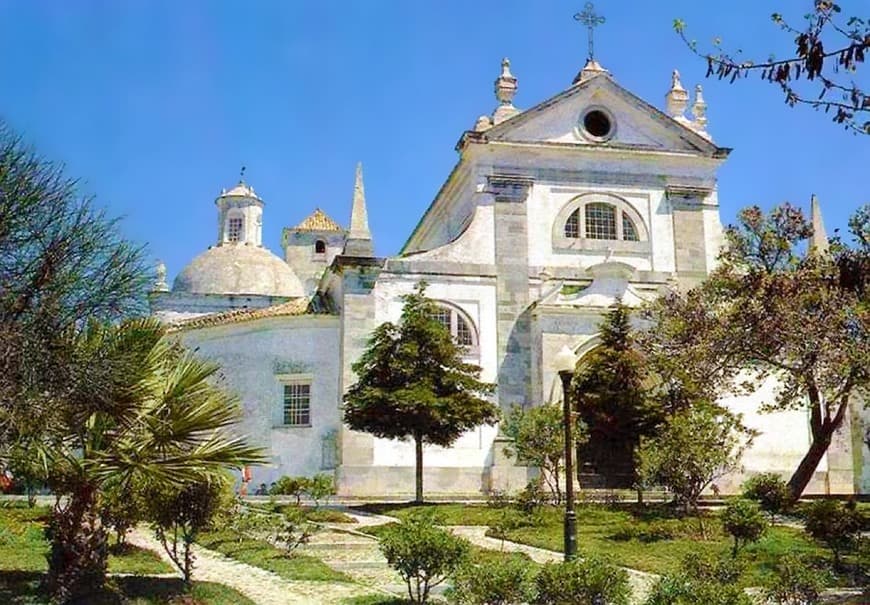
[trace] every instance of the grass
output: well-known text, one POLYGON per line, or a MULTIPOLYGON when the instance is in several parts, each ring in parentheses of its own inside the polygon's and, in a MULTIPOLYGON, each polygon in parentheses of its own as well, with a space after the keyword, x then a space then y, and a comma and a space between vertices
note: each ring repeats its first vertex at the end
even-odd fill
POLYGON ((264 540, 252 539, 233 531, 203 532, 196 541, 206 548, 214 550, 239 561, 273 572, 286 580, 309 580, 331 582, 353 582, 350 578, 344 574, 333 570, 317 558, 295 553, 290 555, 264 540))
MULTIPOLYGON (((46 555, 49 549, 49 544, 44 536, 44 528, 51 510, 44 506, 30 508, 14 507, 0 507, 0 570, 12 570, 32 572, 43 572, 47 570, 46 555)), ((154 574, 171 573, 175 570, 160 559, 156 553, 126 544, 123 548, 113 547, 109 559, 109 572, 147 575, 154 574)))
MULTIPOLYGON (((188 596, 180 579, 166 578, 124 577, 112 579, 114 588, 88 597, 85 602, 90 605, 177 605, 255 605, 254 602, 235 590, 220 584, 208 582, 196 582, 188 596)), ((10 605, 48 605, 50 601, 40 588, 44 574, 37 572, 11 571, 0 571, 0 602, 10 605)))
POLYGON ((264 502, 250 503, 246 504, 251 508, 267 511, 273 513, 283 513, 293 511, 301 511, 305 519, 312 522, 327 523, 345 523, 349 524, 356 523, 356 519, 339 510, 324 508, 313 508, 306 506, 298 506, 294 504, 283 504, 275 502, 264 502))
MULTIPOLYGON (((702 518, 707 538, 703 539, 699 518, 675 518, 669 508, 650 507, 633 514, 631 507, 611 508, 598 505, 584 505, 577 508, 577 541, 580 554, 593 554, 607 557, 619 565, 660 574, 676 571, 685 557, 702 554, 721 555, 730 553, 731 538, 724 533, 715 513, 708 513, 702 518)), ((778 560, 786 553, 805 554, 818 559, 829 559, 829 552, 817 545, 798 529, 776 526, 768 529, 760 541, 741 550, 740 557, 747 565, 746 581, 755 585, 771 573, 778 560)), ((410 505, 370 505, 359 507, 368 512, 391 515, 401 519, 421 508, 434 510, 437 521, 445 525, 477 525, 498 526, 505 518, 502 510, 482 505, 442 504, 410 505)), ((524 525, 506 530, 504 537, 509 540, 555 551, 563 551, 563 510, 548 506, 524 525)), ((380 530, 371 527, 367 532, 379 536, 380 530)), ((489 535, 499 538, 499 534, 490 529, 489 535)))

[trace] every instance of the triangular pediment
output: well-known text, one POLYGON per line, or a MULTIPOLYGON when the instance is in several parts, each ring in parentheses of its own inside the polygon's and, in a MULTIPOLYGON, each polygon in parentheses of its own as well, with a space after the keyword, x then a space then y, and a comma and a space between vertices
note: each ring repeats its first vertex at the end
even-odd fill
POLYGON ((670 117, 620 86, 604 73, 582 81, 563 92, 517 115, 482 133, 482 139, 494 142, 498 141, 596 147, 632 148, 659 151, 684 152, 706 155, 719 155, 725 151, 687 126, 670 117), (604 136, 596 137, 584 127, 584 117, 593 110, 600 110, 608 119, 610 128, 604 136))

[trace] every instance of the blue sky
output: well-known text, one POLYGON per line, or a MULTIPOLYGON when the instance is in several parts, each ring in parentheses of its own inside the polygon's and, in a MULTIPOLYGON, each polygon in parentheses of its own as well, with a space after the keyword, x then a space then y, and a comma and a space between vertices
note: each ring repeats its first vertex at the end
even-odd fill
MULTIPOLYGON (((0 0, 0 116, 49 158, 65 162, 70 173, 114 215, 123 215, 125 235, 148 245, 151 256, 165 260, 171 277, 216 239, 215 195, 237 182, 240 165, 247 165, 247 179, 266 201, 263 242, 280 254, 280 228, 293 225, 319 206, 341 223, 348 222, 355 163, 364 163, 370 222, 379 255, 397 253, 457 159, 453 144, 478 116, 495 109, 492 87, 502 56, 509 56, 520 87, 514 104, 526 109, 566 88, 586 58, 586 32, 571 16, 583 8, 582 0, 442 0, 425 2, 406 0, 166 1, 0 0)), ((596 34, 596 56, 621 84, 661 108, 672 68, 680 68, 686 88, 703 82, 712 134, 719 145, 736 148, 719 175, 723 222, 731 222, 740 207, 756 203, 766 207, 787 200, 807 206, 811 192, 820 195, 828 228, 844 227, 849 213, 869 200, 870 138, 848 134, 812 109, 787 109, 777 88, 754 81, 732 85, 704 78, 705 63, 690 54, 671 28, 676 16, 687 21, 690 35, 702 42, 721 35, 725 46, 764 58, 772 52, 785 56, 790 40, 768 20, 775 10, 799 20, 811 0, 737 0, 730 2, 600 0, 596 7, 608 19, 596 34)), ((845 13, 867 7, 862 0, 841 0, 845 13)), ((859 76, 866 88, 868 67, 859 76)))

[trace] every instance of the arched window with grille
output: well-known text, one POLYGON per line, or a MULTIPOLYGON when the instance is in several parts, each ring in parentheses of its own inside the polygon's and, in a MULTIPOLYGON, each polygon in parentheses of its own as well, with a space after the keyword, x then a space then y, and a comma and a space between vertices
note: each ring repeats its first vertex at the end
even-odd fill
POLYGON ((618 239, 616 218, 617 210, 613 205, 602 203, 590 203, 585 206, 585 216, 586 220, 585 233, 585 237, 592 239, 597 239, 614 240, 618 239))
POLYGON ((613 241, 640 242, 645 240, 645 232, 639 224, 636 212, 629 210, 627 205, 621 202, 613 203, 598 201, 592 201, 585 203, 574 203, 569 205, 561 215, 564 222, 558 237, 564 237, 566 242, 579 239, 613 241))
POLYGON ((437 320, 449 331, 455 342, 459 345, 465 347, 471 354, 476 354, 477 348, 477 337, 476 332, 470 319, 463 313, 454 307, 436 303, 437 307, 433 314, 433 318, 437 320))

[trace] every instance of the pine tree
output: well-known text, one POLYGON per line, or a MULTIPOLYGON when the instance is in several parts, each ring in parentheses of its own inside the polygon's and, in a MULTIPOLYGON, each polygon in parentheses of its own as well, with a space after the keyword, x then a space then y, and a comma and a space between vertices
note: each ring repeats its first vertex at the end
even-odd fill
POLYGON ((601 345, 581 361, 572 384, 573 397, 579 414, 588 427, 590 438, 588 445, 582 451, 586 460, 592 463, 607 480, 627 487, 634 476, 634 452, 643 436, 651 435, 663 417, 659 407, 647 394, 645 384, 648 380, 643 357, 635 346, 631 331, 629 309, 619 301, 608 313, 601 326, 601 345))
POLYGON ((480 367, 463 361, 463 349, 454 342, 448 330, 435 318, 437 306, 424 295, 426 284, 421 282, 413 293, 404 297, 404 306, 400 324, 385 323, 376 328, 363 355, 352 367, 359 379, 344 396, 344 421, 351 429, 367 432, 381 438, 414 440, 416 452, 416 502, 423 501, 423 443, 449 447, 464 432, 482 424, 494 424, 499 418, 499 408, 482 396, 493 391, 493 385, 479 381, 480 367))

